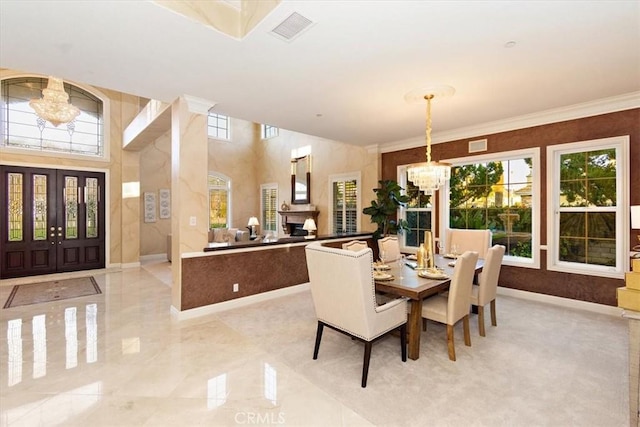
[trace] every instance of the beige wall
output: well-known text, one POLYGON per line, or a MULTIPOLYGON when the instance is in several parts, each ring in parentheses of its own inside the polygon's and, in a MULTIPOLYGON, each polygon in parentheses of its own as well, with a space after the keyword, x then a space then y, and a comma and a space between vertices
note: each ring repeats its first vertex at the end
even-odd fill
MULTIPOLYGON (((60 157, 34 152, 2 151, 2 163, 57 168, 84 169, 104 171, 107 175, 108 185, 107 227, 108 233, 108 265, 129 264, 139 261, 140 256, 166 253, 166 235, 171 232, 171 220, 158 218, 156 223, 143 223, 142 195, 146 190, 157 193, 160 188, 171 188, 171 132, 167 132, 138 153, 128 153, 126 163, 123 149, 123 131, 140 111, 140 99, 135 96, 72 82, 109 102, 109 116, 105 123, 105 132, 108 136, 109 148, 109 159, 105 161, 76 157, 60 157), (135 179, 140 181, 140 198, 122 200, 122 182, 135 179), (139 251, 136 245, 122 245, 132 239, 139 239, 139 251)), ((361 173, 362 208, 368 206, 379 178, 378 155, 356 146, 281 129, 279 136, 266 141, 260 140, 260 124, 231 118, 232 141, 208 140, 208 171, 222 173, 232 180, 231 226, 244 229, 250 216, 260 216, 260 184, 277 183, 279 192, 279 205, 285 202, 290 203, 290 150, 310 145, 312 157, 311 202, 320 211, 318 234, 328 234, 328 212, 329 194, 328 179, 330 175, 357 172, 361 173)), ((371 231, 375 229, 370 223, 368 216, 361 215, 361 231, 371 231)), ((18 76, 17 71, 1 70, 0 77, 18 76)), ((200 221, 197 228, 206 226, 200 221)))
MULTIPOLYGON (((311 188, 311 202, 320 212, 318 228, 318 234, 328 234, 329 175, 357 172, 361 173, 362 207, 367 207, 374 196, 373 188, 377 187, 378 175, 378 154, 368 153, 366 149, 330 140, 281 129, 278 136, 265 141, 260 139, 260 125, 247 121, 231 118, 231 141, 209 140, 209 171, 221 173, 229 177, 232 182, 232 227, 245 228, 250 216, 260 216, 260 184, 278 184, 278 206, 285 202, 290 203, 290 170, 291 150, 309 145, 311 149, 312 161, 311 188)), ((370 224, 369 217, 361 215, 361 230, 372 231, 376 228, 370 224)))
MULTIPOLYGON (((4 164, 14 164, 27 166, 63 169, 95 170, 105 172, 108 184, 107 193, 107 212, 108 252, 109 256, 107 260, 108 264, 119 264, 123 262, 122 250, 122 241, 123 223, 128 224, 136 223, 138 219, 123 213, 122 192, 122 136, 124 127, 134 118, 138 111, 138 97, 100 88, 94 88, 73 82, 79 86, 88 90, 108 103, 109 109, 108 118, 105 118, 105 136, 108 132, 108 145, 109 158, 105 160, 94 160, 86 157, 43 154, 35 151, 21 150, 3 150, 0 155, 0 161, 4 164)), ((0 78, 17 77, 21 75, 33 75, 33 73, 22 73, 6 69, 0 71, 0 78)))
MULTIPOLYGON (((159 215, 159 189, 171 189, 171 133, 167 132, 140 152, 140 191, 142 196, 145 192, 152 192, 156 194, 158 207, 156 222, 145 223, 143 219, 140 223, 140 255, 162 254, 167 251, 166 237, 171 231, 171 219, 161 219, 159 215)), ((140 208, 143 213, 143 200, 141 196, 140 203, 140 208)))
POLYGON ((231 179, 231 227, 242 229, 247 226, 249 216, 259 216, 260 197, 259 190, 260 180, 257 165, 260 160, 257 150, 255 129, 259 127, 250 122, 237 119, 231 119, 231 141, 225 141, 209 138, 208 145, 208 171, 222 174, 231 179))
MULTIPOLYGON (((311 147, 312 166, 311 181, 311 202, 320 212, 318 219, 318 234, 329 234, 329 220, 328 216, 330 199, 329 184, 329 176, 334 175, 359 172, 361 174, 362 208, 367 207, 374 196, 373 188, 377 187, 378 175, 378 153, 369 153, 364 148, 290 131, 280 129, 279 136, 260 142, 261 152, 257 166, 260 171, 261 183, 278 182, 279 204, 286 201, 289 205, 291 201, 291 179, 290 170, 291 150, 307 146, 311 147)), ((361 213, 361 231, 372 231, 376 228, 370 224, 369 217, 361 213)))

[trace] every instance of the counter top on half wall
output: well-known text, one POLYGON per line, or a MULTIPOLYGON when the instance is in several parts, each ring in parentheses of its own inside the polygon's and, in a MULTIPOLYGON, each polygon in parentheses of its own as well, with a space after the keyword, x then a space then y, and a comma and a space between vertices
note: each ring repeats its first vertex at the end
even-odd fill
POLYGON ((374 251, 374 256, 377 251, 373 244, 371 233, 358 233, 320 236, 314 239, 306 239, 302 237, 283 238, 272 242, 246 242, 206 248, 200 253, 182 254, 181 301, 180 311, 192 309, 306 283, 309 281, 305 254, 305 245, 321 239, 325 245, 339 247, 344 242, 357 239, 367 241, 374 251), (234 285, 238 286, 234 293, 234 285))

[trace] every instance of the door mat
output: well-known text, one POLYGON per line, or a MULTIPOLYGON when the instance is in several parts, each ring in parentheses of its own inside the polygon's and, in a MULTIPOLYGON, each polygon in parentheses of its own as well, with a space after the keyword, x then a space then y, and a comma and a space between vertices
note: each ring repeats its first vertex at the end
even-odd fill
POLYGON ((86 277, 75 278, 60 280, 54 280, 32 284, 18 285, 14 286, 3 308, 7 308, 48 302, 85 296, 99 294, 103 293, 92 276, 86 277))

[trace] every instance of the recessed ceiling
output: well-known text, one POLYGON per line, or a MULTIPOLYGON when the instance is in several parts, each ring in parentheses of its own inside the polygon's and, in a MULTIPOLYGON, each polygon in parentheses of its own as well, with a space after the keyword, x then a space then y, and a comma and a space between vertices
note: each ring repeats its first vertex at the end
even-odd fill
POLYGON ((185 93, 216 102, 216 111, 235 117, 358 145, 386 144, 424 135, 424 107, 405 102, 404 95, 416 88, 437 84, 453 85, 456 94, 433 104, 433 134, 640 91, 640 1, 482 1, 431 2, 427 1, 282 1, 244 37, 235 39, 151 2, 46 1, 34 7, 33 2, 5 0, 0 2, 0 67, 60 76, 65 79, 168 102, 185 93), (315 23, 290 42, 283 42, 269 33, 294 11, 315 23))

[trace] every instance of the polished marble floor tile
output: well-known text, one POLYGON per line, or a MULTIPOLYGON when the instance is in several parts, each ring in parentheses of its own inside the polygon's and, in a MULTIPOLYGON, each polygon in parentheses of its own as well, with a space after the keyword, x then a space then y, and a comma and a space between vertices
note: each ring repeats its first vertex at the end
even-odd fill
MULTIPOLYGON (((628 340, 625 319, 501 296, 498 301, 498 328, 487 326, 487 338, 477 336, 477 317, 472 317, 472 347, 464 347, 461 327, 456 327, 456 363, 448 360, 444 326, 431 322, 422 336, 420 360, 401 362, 398 338, 390 335, 374 343, 367 389, 360 388, 363 345, 331 330, 325 330, 318 360, 311 360, 316 326, 311 296, 308 291, 180 322, 170 314, 170 263, 155 261, 138 268, 93 273, 104 294, 48 303, 0 310, 0 426, 196 426, 201 425, 380 426, 566 426, 628 426, 628 340)), ((12 282, 0 283, 0 302, 7 299, 12 282)))

